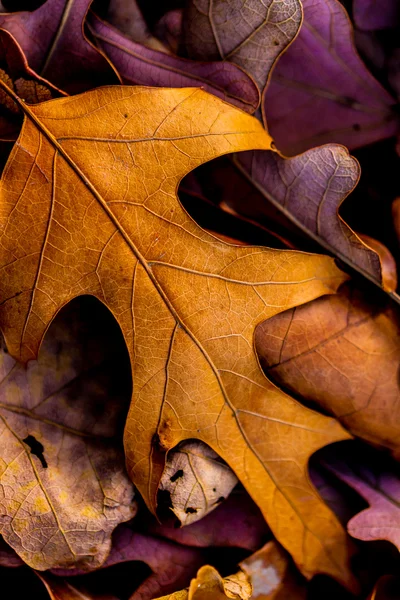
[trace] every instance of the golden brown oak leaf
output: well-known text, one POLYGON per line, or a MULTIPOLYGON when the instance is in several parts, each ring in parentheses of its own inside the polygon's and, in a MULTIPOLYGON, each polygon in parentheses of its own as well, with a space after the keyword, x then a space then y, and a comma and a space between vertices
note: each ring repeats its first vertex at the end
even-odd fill
POLYGON ((252 586, 247 575, 242 571, 223 579, 213 566, 205 565, 199 569, 196 578, 192 579, 188 590, 179 591, 170 595, 164 596, 157 600, 224 600, 228 599, 241 600, 250 600, 252 593, 252 586))
POLYGON ((348 582, 346 538, 340 525, 308 481, 307 466, 309 456, 320 447, 348 436, 338 423, 305 408, 273 386, 262 373, 252 343, 256 324, 286 309, 331 292, 346 278, 329 257, 296 252, 228 245, 198 227, 181 206, 175 193, 182 177, 196 166, 221 154, 253 148, 270 149, 271 139, 256 119, 199 89, 178 89, 111 87, 30 107, 20 103, 26 115, 23 128, 6 166, 1 184, 0 321, 11 353, 25 362, 35 356, 45 330, 60 307, 79 294, 94 294, 111 310, 121 327, 132 361, 134 393, 124 436, 128 472, 153 512, 167 451, 184 439, 200 439, 217 452, 236 473, 262 511, 272 530, 307 576, 322 571, 348 582))

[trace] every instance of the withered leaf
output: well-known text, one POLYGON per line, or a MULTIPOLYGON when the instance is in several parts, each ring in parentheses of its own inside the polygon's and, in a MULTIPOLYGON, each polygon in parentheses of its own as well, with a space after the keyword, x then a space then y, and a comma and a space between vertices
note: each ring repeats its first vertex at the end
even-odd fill
POLYGON ((271 541, 247 558, 239 564, 240 568, 246 573, 252 586, 251 600, 305 600, 306 596, 306 587, 300 583, 299 579, 296 575, 287 555, 279 546, 275 541, 271 541))
POLYGON ((26 57, 31 68, 42 77, 46 78, 59 88, 69 93, 75 93, 109 83, 119 83, 119 78, 111 64, 101 52, 86 38, 83 28, 83 22, 92 0, 47 0, 44 4, 32 12, 25 11, 21 12, 0 14, 0 27, 11 33, 19 43, 26 57))
MULTIPOLYGON (((150 600, 160 595, 170 593, 189 585, 191 578, 195 576, 197 571, 206 561, 201 550, 180 545, 164 539, 134 531, 135 521, 131 524, 119 526, 113 534, 112 547, 110 554, 102 567, 106 569, 115 565, 128 562, 142 563, 148 566, 152 572, 139 586, 131 596, 129 600, 150 600)), ((68 582, 76 586, 75 577, 83 572, 79 570, 55 570, 54 572, 57 576, 66 577, 68 582)))
POLYGON ((126 397, 119 382, 123 376, 117 360, 118 347, 113 341, 116 329, 104 309, 100 310, 91 302, 89 306, 75 300, 54 322, 45 338, 37 361, 32 361, 26 368, 17 362, 3 349, 0 354, 0 426, 1 432, 0 465, 0 531, 6 541, 26 563, 38 570, 79 565, 82 569, 98 567, 106 558, 111 546, 111 533, 118 524, 131 518, 136 511, 133 488, 124 470, 124 460, 119 441, 113 439, 126 409, 126 397), (96 314, 98 321, 91 320, 96 314))
POLYGON ((199 521, 185 527, 175 528, 173 522, 159 523, 154 520, 149 525, 150 533, 173 540, 181 544, 196 547, 236 547, 255 552, 272 535, 266 525, 261 513, 255 504, 244 490, 239 488, 233 491, 231 495, 213 511, 199 521))
POLYGON ((152 35, 148 28, 147 24, 137 3, 136 0, 110 0, 107 11, 107 21, 132 40, 155 50, 165 51, 166 49, 160 41, 152 35))
POLYGON ((189 0, 185 8, 182 27, 183 39, 189 57, 201 60, 223 60, 238 64, 254 77, 261 91, 265 85, 272 67, 278 57, 297 35, 302 19, 302 12, 299 0, 287 0, 283 3, 270 0, 189 0))
POLYGON ((366 302, 363 293, 352 287, 346 287, 335 297, 323 298, 275 317, 259 326, 256 333, 256 346, 266 373, 286 389, 294 391, 336 417, 352 433, 376 444, 388 447, 396 456, 400 456, 400 395, 398 379, 398 367, 400 359, 400 323, 398 314, 392 307, 366 302))
POLYGON ((112 311, 121 328, 132 360, 133 396, 125 431, 125 450, 129 474, 151 509, 155 511, 156 493, 164 466, 166 452, 185 439, 199 439, 209 445, 231 467, 261 509, 271 528, 307 575, 321 570, 349 582, 343 529, 312 488, 307 475, 308 458, 317 448, 349 436, 335 421, 307 409, 277 389, 263 376, 252 344, 255 324, 288 308, 333 291, 346 277, 328 257, 303 253, 227 245, 199 228, 181 207, 175 194, 179 181, 189 170, 216 156, 235 151, 270 147, 271 139, 256 119, 199 89, 175 89, 112 87, 31 107, 21 103, 26 116, 23 129, 6 166, 2 181, 0 319, 10 352, 24 361, 34 358, 46 328, 59 308, 79 294, 94 294, 112 311))
POLYGON ((197 521, 216 508, 230 493, 238 481, 234 473, 218 456, 211 448, 199 441, 185 441, 169 452, 167 462, 160 481, 159 490, 169 493, 171 509, 183 526, 197 521))
POLYGON ((183 590, 167 596, 157 599, 160 600, 226 600, 227 598, 238 600, 250 600, 252 592, 252 587, 246 574, 241 570, 236 574, 223 579, 213 567, 207 565, 200 568, 196 577, 191 582, 188 590, 183 590))
POLYGON ((274 152, 255 152, 238 155, 235 161, 237 165, 267 199, 308 235, 343 261, 377 284, 382 286, 386 283, 382 277, 382 268, 378 254, 364 242, 345 222, 340 216, 339 209, 346 196, 353 190, 359 179, 360 171, 358 163, 344 147, 332 144, 313 149, 290 159, 284 159, 274 152))
POLYGON ((391 542, 400 550, 399 516, 400 508, 400 472, 397 463, 393 463, 384 456, 379 456, 365 448, 354 450, 346 444, 342 450, 325 454, 322 463, 330 471, 356 491, 370 506, 352 518, 347 525, 349 533, 356 538, 366 541, 385 540, 391 542))
POLYGON ((303 0, 304 20, 298 36, 294 42, 278 61, 264 96, 263 108, 269 128, 278 148, 285 154, 292 156, 318 145, 330 142, 341 143, 351 149, 395 135, 399 130, 399 119, 394 107, 395 100, 370 73, 358 54, 354 45, 351 23, 344 8, 338 0, 303 0))
POLYGON ((114 65, 125 84, 177 87, 202 86, 206 91, 210 92, 251 113, 257 109, 260 101, 260 97, 257 87, 253 81, 241 68, 234 64, 217 62, 199 62, 189 60, 172 55, 167 55, 156 50, 131 41, 97 17, 91 13, 89 20, 90 29, 98 42, 114 65))

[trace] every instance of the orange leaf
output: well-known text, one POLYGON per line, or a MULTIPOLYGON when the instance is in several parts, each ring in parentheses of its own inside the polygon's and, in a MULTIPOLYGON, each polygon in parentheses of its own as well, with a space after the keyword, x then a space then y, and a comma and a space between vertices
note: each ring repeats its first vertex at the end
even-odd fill
POLYGON ((349 436, 334 420, 308 410, 276 388, 263 376, 253 346, 254 327, 261 321, 291 307, 335 291, 346 277, 328 257, 291 251, 231 246, 200 229, 182 208, 175 193, 181 178, 195 167, 219 155, 253 148, 270 149, 272 140, 256 119, 199 89, 176 89, 111 87, 30 107, 19 102, 26 116, 23 129, 6 166, 2 180, 0 318, 10 353, 26 362, 35 356, 45 331, 60 307, 79 294, 94 294, 111 310, 122 329, 132 362, 134 392, 125 432, 125 447, 129 474, 151 509, 155 511, 155 498, 168 450, 184 439, 197 438, 206 443, 229 464, 261 509, 274 533, 307 576, 322 571, 348 583, 346 536, 337 520, 317 495, 307 476, 308 457, 318 448, 349 436))

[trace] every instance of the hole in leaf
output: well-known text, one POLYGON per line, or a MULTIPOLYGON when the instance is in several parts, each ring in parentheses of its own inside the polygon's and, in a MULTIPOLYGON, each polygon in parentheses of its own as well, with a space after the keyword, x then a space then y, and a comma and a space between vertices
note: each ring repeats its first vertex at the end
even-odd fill
POLYGON ((226 499, 224 498, 226 497, 222 496, 220 497, 216 500, 215 504, 218 504, 224 501, 226 499))
POLYGON ((178 479, 182 477, 183 477, 184 473, 185 472, 181 469, 179 469, 174 475, 170 477, 170 481, 173 482, 174 482, 178 479))
POLYGON ((197 513, 198 509, 192 507, 188 507, 185 509, 185 513, 188 514, 193 514, 197 513))
POLYGON ((47 468, 48 466, 47 462, 44 456, 44 447, 33 435, 29 435, 23 439, 23 442, 28 445, 31 451, 31 454, 35 455, 40 461, 43 468, 47 468))

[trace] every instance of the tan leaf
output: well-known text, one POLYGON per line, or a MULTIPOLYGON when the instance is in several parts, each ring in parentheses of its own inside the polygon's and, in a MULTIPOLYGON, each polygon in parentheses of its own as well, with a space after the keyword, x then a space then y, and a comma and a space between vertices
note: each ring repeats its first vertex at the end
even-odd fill
POLYGON ((178 447, 169 452, 166 466, 160 481, 159 489, 170 493, 171 509, 182 525, 188 525, 197 521, 216 508, 230 493, 239 480, 232 471, 211 448, 199 441, 188 441, 181 443, 178 447))
POLYGON ((118 524, 133 517, 136 511, 133 488, 125 472, 121 440, 113 439, 126 406, 118 392, 123 376, 118 360, 118 347, 113 341, 118 331, 103 307, 75 301, 54 322, 46 336, 37 361, 31 361, 27 367, 16 362, 3 348, 0 352, 0 530, 6 541, 27 564, 36 569, 79 566, 83 569, 94 568, 104 562, 111 547, 111 533, 118 524))
POLYGON ((275 541, 270 541, 259 550, 240 563, 240 567, 248 577, 253 589, 251 599, 254 600, 305 600, 306 596, 306 587, 300 583, 299 579, 292 566, 287 555, 279 546, 275 541))
POLYGON ((30 107, 18 100, 26 116, 23 129, 4 171, 1 193, 0 320, 11 353, 25 361, 35 357, 45 330, 60 307, 79 294, 94 294, 111 310, 121 327, 132 361, 134 393, 125 431, 125 449, 129 474, 153 512, 167 451, 185 439, 200 439, 218 453, 235 472, 261 510, 273 531, 307 576, 322 571, 348 582, 346 537, 337 520, 320 499, 307 478, 308 457, 320 447, 349 435, 333 420, 305 408, 272 385, 262 373, 252 344, 256 324, 286 309, 334 291, 346 277, 328 257, 291 251, 232 246, 201 230, 183 210, 175 194, 180 179, 194 167, 221 154, 253 148, 270 149, 271 139, 256 119, 199 89, 168 89, 115 86, 30 107))

